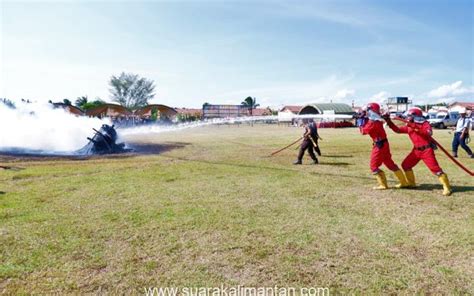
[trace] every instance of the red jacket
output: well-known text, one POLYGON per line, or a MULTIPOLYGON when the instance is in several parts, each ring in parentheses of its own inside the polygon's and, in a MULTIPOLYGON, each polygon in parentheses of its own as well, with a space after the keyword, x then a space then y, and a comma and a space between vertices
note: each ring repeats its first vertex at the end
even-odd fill
POLYGON ((360 127, 360 130, 363 135, 367 135, 367 134, 372 138, 374 142, 387 139, 387 136, 383 126, 383 123, 381 121, 377 121, 369 120, 366 124, 360 127))
POLYGON ((408 134, 411 140, 415 147, 420 147, 430 145, 431 141, 432 129, 428 121, 424 121, 423 123, 410 123, 405 126, 399 127, 389 120, 387 122, 389 127, 396 133, 403 133, 408 134))

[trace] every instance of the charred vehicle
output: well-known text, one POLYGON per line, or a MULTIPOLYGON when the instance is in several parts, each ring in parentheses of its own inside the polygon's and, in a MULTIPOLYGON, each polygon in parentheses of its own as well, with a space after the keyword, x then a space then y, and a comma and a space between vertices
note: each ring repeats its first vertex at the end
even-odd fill
POLYGON ((87 155, 94 154, 112 154, 129 152, 132 150, 127 148, 124 143, 117 143, 118 138, 117 133, 113 125, 111 126, 104 123, 100 129, 100 130, 93 129, 95 133, 92 138, 88 137, 89 143, 78 151, 78 153, 87 155))

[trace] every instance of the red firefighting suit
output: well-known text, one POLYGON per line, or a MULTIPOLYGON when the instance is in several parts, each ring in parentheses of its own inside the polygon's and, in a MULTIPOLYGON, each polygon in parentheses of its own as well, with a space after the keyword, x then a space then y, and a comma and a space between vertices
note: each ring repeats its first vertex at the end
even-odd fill
POLYGON ((404 171, 411 170, 421 159, 434 175, 440 176, 444 173, 438 163, 433 149, 434 145, 430 140, 432 133, 432 129, 428 121, 425 121, 421 123, 410 123, 405 126, 398 127, 391 120, 387 120, 388 126, 395 132, 408 134, 414 146, 412 150, 402 163, 402 167, 404 171))
POLYGON ((368 120, 365 124, 360 127, 360 130, 363 135, 368 135, 372 138, 373 142, 373 148, 371 153, 370 164, 370 168, 373 173, 376 174, 380 171, 380 167, 383 163, 389 170, 394 171, 400 170, 399 169, 392 159, 390 148, 386 133, 384 129, 382 121, 376 120, 368 120))

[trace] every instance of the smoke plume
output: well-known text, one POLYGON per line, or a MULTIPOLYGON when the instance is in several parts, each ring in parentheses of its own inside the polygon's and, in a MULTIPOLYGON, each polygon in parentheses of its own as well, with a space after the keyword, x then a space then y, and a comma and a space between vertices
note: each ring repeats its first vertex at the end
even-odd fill
POLYGON ((55 108, 50 104, 28 103, 21 102, 16 104, 16 109, 8 108, 5 104, 0 103, 0 151, 7 151, 24 152, 33 151, 36 153, 71 153, 87 144, 87 137, 93 133, 92 127, 98 129, 102 124, 107 122, 94 118, 80 117, 72 114, 61 108, 55 108))

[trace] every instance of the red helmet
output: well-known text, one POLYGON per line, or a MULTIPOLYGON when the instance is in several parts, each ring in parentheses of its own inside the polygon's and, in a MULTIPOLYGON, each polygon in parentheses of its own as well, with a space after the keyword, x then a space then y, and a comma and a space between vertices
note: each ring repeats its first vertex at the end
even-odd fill
POLYGON ((407 113, 408 116, 418 117, 422 117, 423 115, 423 113, 421 109, 419 108, 412 108, 408 110, 407 113))
POLYGON ((378 114, 380 114, 380 105, 377 103, 369 103, 366 108, 368 112, 370 110, 378 114))

